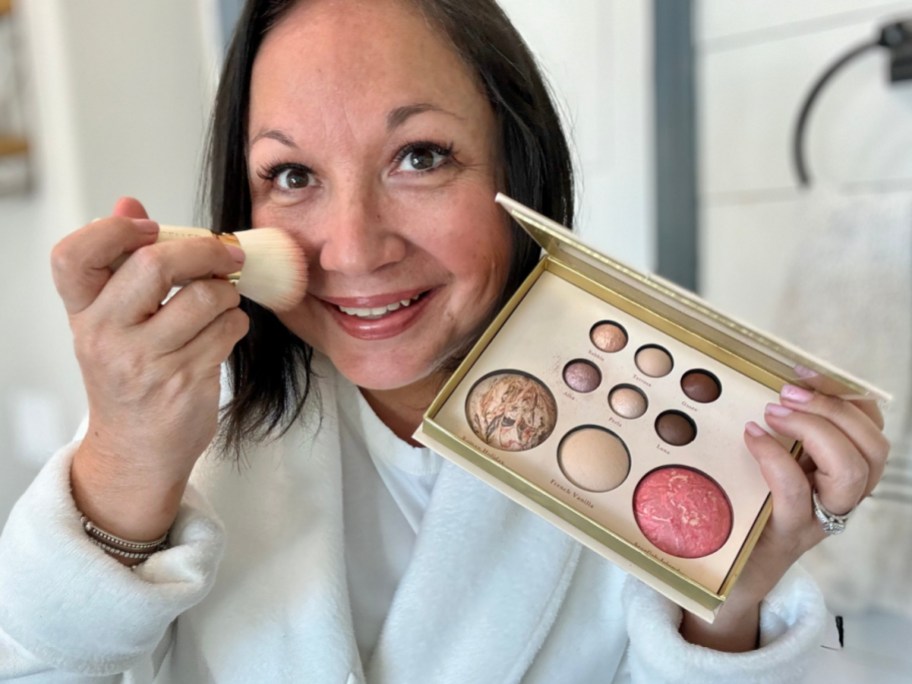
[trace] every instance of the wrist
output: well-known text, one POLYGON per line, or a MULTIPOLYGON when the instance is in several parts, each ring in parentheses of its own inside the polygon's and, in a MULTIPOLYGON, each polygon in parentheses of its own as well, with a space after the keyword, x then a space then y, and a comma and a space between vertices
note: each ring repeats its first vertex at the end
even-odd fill
POLYGON ((81 445, 74 456, 70 472, 70 480, 73 499, 79 512, 100 529, 119 538, 140 543, 157 540, 167 533, 177 515, 190 473, 153 473, 122 461, 114 461, 101 457, 87 445, 81 445))
POLYGON ((756 649, 759 645, 760 601, 740 600, 736 598, 733 602, 730 598, 722 607, 713 623, 709 623, 685 611, 683 617, 680 629, 681 636, 690 643, 725 652, 745 652, 756 649))

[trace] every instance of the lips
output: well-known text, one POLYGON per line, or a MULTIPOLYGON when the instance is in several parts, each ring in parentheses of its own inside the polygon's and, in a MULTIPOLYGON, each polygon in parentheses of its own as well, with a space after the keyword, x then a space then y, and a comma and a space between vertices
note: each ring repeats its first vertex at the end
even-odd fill
POLYGON ((400 335, 416 323, 436 293, 435 289, 425 291, 415 291, 396 293, 372 297, 338 298, 320 298, 321 302, 331 315, 333 319, 345 333, 359 340, 382 340, 400 335))

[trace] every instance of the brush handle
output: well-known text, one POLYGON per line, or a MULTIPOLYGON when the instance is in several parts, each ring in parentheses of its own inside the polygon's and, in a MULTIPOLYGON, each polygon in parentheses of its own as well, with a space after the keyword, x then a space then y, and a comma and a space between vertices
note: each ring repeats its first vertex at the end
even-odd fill
MULTIPOLYGON (((160 224, 158 237, 155 242, 161 242, 203 237, 212 237, 218 240, 223 244, 240 247, 240 242, 234 234, 228 233, 216 234, 208 228, 179 226, 160 224)), ((129 255, 123 255, 111 265, 112 270, 117 270, 126 260, 129 255)), ((236 284, 240 277, 240 270, 224 278, 236 284)))
POLYGON ((196 227, 190 227, 167 225, 160 225, 159 234, 157 240, 158 242, 198 237, 214 237, 224 244, 239 246, 239 241, 232 233, 222 233, 218 234, 206 228, 196 227))

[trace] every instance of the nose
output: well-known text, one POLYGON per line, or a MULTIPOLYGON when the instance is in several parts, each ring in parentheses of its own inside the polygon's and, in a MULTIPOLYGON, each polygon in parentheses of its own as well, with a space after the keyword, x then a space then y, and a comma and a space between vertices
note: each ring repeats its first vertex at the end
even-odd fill
POLYGON ((389 224, 378 199, 370 193, 361 192, 337 198, 327 215, 326 232, 320 251, 319 260, 321 269, 348 275, 362 275, 371 273, 402 260, 406 256, 407 242, 394 226, 389 224))

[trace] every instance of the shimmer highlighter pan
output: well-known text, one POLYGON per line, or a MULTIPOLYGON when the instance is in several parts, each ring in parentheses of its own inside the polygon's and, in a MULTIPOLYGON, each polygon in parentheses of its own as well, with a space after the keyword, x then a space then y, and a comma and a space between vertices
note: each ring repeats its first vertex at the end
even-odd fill
MULTIPOLYGON (((724 316, 695 296, 653 276, 643 274, 593 250, 560 225, 499 194, 497 200, 544 249, 544 257, 484 334, 429 408, 414 437, 703 618, 712 621, 745 564, 770 513, 769 489, 743 441, 744 425, 749 419, 762 424, 765 404, 776 401, 783 383, 804 384, 801 375, 811 368, 831 394, 887 401, 886 394, 787 345, 724 316)), ((797 456, 801 445, 779 437, 783 445, 797 456)))

